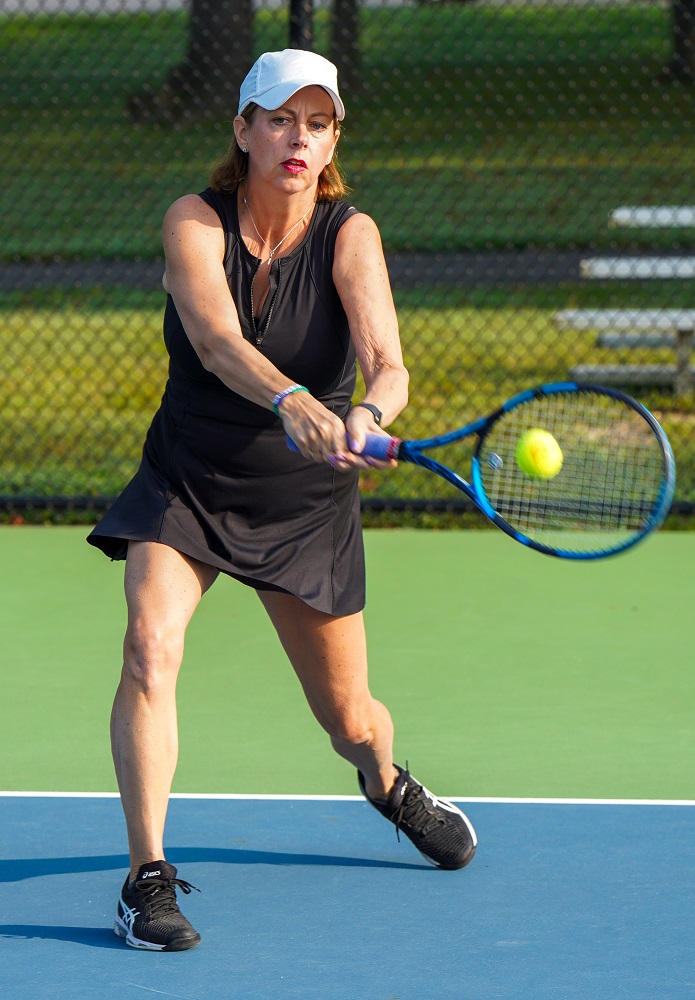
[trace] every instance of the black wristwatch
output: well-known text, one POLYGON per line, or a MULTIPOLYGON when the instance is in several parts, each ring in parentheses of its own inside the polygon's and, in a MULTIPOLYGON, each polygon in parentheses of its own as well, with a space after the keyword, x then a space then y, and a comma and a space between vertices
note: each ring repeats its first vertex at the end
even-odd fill
POLYGON ((375 405, 365 402, 361 402, 357 404, 356 403, 354 408, 359 407, 365 408, 371 412, 374 418, 375 423, 380 426, 382 417, 382 413, 375 405))

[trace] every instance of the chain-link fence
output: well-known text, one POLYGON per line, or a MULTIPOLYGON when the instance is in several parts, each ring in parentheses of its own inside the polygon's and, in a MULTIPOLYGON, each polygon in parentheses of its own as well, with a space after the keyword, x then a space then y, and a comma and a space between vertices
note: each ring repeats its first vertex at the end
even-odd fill
MULTIPOLYGON (((672 439, 679 469, 678 503, 695 502, 695 405, 690 354, 695 313, 695 1, 655 2, 512 0, 425 3, 335 0, 329 5, 239 0, 103 0, 0 0, 0 71, 2 106, 0 310, 3 366, 0 489, 5 505, 115 496, 136 468, 144 434, 163 389, 167 363, 161 336, 161 218, 175 197, 205 188, 211 165, 227 146, 240 79, 260 51, 308 45, 338 62, 347 112, 339 147, 355 205, 375 217, 382 231, 411 379, 411 405, 392 429, 403 436, 424 436, 479 416, 523 386, 577 375, 624 385, 658 414, 672 439)), ((364 498, 400 500, 449 495, 447 486, 410 468, 364 481, 364 498)))

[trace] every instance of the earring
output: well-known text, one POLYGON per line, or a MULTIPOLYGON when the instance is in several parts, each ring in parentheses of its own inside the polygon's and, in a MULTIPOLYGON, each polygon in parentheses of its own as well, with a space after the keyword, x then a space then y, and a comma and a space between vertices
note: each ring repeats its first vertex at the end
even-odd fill
POLYGON ((245 155, 248 151, 247 147, 243 146, 241 151, 242 151, 245 155))

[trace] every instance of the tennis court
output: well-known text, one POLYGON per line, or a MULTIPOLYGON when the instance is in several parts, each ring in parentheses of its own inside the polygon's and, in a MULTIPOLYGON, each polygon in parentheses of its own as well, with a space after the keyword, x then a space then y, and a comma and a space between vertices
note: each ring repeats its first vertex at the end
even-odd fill
POLYGON ((4 567, 0 609, 6 684, 0 705, 2 882, 0 995, 15 998, 303 998, 321 1000, 409 1000, 413 998, 683 998, 695 995, 691 934, 695 844, 692 645, 694 534, 663 532, 627 556, 578 566, 529 552, 496 532, 368 531, 368 620, 374 693, 389 704, 397 726, 396 756, 433 790, 463 802, 481 839, 477 857, 463 872, 436 872, 356 795, 354 774, 331 750, 312 718, 253 593, 222 578, 207 596, 191 626, 179 691, 181 754, 168 828, 169 858, 202 893, 186 897, 184 910, 204 936, 195 952, 157 955, 128 950, 110 933, 116 897, 127 864, 125 834, 107 745, 108 715, 118 672, 123 619, 122 572, 84 544, 84 528, 0 528, 4 567))

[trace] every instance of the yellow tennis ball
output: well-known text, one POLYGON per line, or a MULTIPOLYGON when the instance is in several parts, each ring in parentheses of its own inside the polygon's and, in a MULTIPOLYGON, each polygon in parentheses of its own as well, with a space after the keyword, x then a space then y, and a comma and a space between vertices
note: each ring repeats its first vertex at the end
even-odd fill
POLYGON ((531 477, 543 479, 551 479, 559 473, 563 463, 563 453, 558 443, 552 434, 539 428, 532 428, 522 434, 517 443, 515 454, 516 461, 521 471, 531 477))

